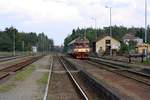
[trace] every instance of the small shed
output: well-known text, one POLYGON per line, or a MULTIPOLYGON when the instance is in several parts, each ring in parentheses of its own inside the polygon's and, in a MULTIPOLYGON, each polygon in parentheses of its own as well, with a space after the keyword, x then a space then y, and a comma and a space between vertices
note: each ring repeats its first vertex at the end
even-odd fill
POLYGON ((37 53, 37 47, 36 46, 32 46, 32 51, 33 53, 37 53))
POLYGON ((150 44, 146 44, 145 43, 137 45, 137 47, 136 48, 138 53, 141 54, 146 54, 146 53, 150 54, 150 44))
POLYGON ((98 39, 96 43, 96 53, 99 54, 109 54, 111 49, 112 53, 112 54, 116 54, 120 49, 121 45, 120 41, 117 40, 109 36, 105 36, 103 37, 98 39))

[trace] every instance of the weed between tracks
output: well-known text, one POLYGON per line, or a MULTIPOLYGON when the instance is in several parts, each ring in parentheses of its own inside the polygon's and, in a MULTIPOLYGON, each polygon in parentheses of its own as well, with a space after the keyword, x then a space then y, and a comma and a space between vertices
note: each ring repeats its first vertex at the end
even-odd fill
POLYGON ((44 93, 47 82, 49 73, 47 72, 43 74, 41 78, 36 81, 39 87, 39 91, 38 92, 40 95, 37 96, 37 100, 43 100, 43 93, 44 93))
POLYGON ((15 79, 17 81, 21 81, 26 79, 36 68, 34 67, 37 67, 33 65, 29 65, 24 71, 19 72, 16 74, 15 79))
POLYGON ((42 77, 38 80, 37 79, 37 84, 40 86, 45 86, 47 83, 48 77, 48 73, 44 73, 42 77))
POLYGON ((36 69, 36 66, 35 65, 31 65, 27 66, 24 70, 17 72, 17 74, 15 75, 16 76, 11 79, 9 79, 11 80, 3 84, 0 84, 0 93, 7 92, 15 87, 17 83, 17 81, 21 81, 25 80, 28 76, 30 76, 32 72, 36 69))
POLYGON ((10 90, 17 85, 13 82, 10 83, 8 83, 1 85, 0 86, 0 93, 9 91, 10 90))

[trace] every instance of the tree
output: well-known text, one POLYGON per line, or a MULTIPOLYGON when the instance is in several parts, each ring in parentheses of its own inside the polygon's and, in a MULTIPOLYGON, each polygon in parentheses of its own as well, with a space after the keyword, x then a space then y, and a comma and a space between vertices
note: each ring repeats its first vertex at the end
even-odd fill
MULTIPOLYGON (((109 35, 110 31, 110 27, 104 27, 102 28, 97 29, 89 28, 84 29, 76 28, 78 29, 73 29, 72 33, 65 38, 64 43, 64 51, 67 51, 67 47, 68 43, 75 39, 76 38, 80 36, 83 37, 86 30, 86 37, 89 39, 91 48, 92 46, 93 41, 95 41, 95 32, 97 32, 97 34, 98 38, 102 38, 104 36, 109 35)), ((139 37, 143 39, 144 39, 144 28, 132 27, 128 28, 123 26, 118 26, 114 25, 116 26, 112 26, 112 37, 113 37, 118 40, 121 41, 122 41, 122 38, 125 34, 130 32, 135 34, 135 36, 139 37)), ((148 25, 148 43, 150 43, 150 28, 148 25)), ((125 47, 124 47, 125 45, 123 44, 123 48, 127 48, 125 47)))
POLYGON ((120 54, 128 54, 129 52, 128 47, 125 43, 121 42, 120 54))
POLYGON ((47 50, 45 51, 52 50, 53 44, 54 46, 53 41, 52 39, 48 39, 48 38, 44 33, 37 35, 37 33, 33 32, 26 33, 24 32, 17 32, 19 31, 15 28, 11 26, 12 27, 7 28, 6 27, 4 31, 0 31, 0 51, 11 51, 13 50, 14 34, 15 36, 15 47, 16 51, 21 51, 23 50, 22 47, 23 40, 24 42, 24 51, 30 51, 32 50, 32 46, 36 46, 40 45, 40 47, 38 48, 41 52, 41 47, 43 51, 44 50, 47 50), (43 40, 41 42, 41 36, 43 40), (42 44, 44 41, 44 45, 42 44), (50 47, 51 49, 49 49, 50 47))

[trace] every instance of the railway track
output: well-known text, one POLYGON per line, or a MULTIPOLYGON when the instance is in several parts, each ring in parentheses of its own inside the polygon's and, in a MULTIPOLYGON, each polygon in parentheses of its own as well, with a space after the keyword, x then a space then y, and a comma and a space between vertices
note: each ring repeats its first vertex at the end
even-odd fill
POLYGON ((15 72, 23 68, 37 60, 41 58, 43 56, 36 56, 38 57, 33 57, 24 61, 20 62, 16 64, 11 65, 4 68, 0 69, 0 80, 4 79, 5 77, 10 76, 12 72, 15 72))
POLYGON ((108 63, 115 66, 115 65, 126 68, 130 68, 133 69, 131 68, 135 69, 139 69, 140 70, 145 69, 149 69, 149 66, 147 65, 143 65, 136 63, 130 63, 123 60, 111 59, 104 58, 100 57, 89 57, 88 59, 98 60, 100 62, 104 63, 108 63))
POLYGON ((25 57, 27 56, 9 56, 5 57, 0 57, 0 62, 8 61, 11 60, 19 58, 25 57))
POLYGON ((143 66, 136 64, 137 65, 126 63, 120 63, 115 61, 102 59, 100 58, 89 57, 89 60, 100 63, 101 64, 106 65, 110 67, 118 68, 121 67, 119 68, 130 70, 135 72, 136 71, 138 73, 143 74, 149 76, 150 74, 150 70, 149 66, 143 66))
POLYGON ((73 75, 69 69, 68 69, 66 65, 60 57, 59 59, 60 61, 62 65, 63 65, 71 79, 75 85, 75 86, 78 90, 81 96, 84 100, 89 100, 89 98, 85 92, 84 89, 83 91, 79 83, 76 81, 75 76, 76 75, 73 75))
POLYGON ((80 85, 80 86, 85 92, 88 97, 89 100, 109 100, 107 99, 116 100, 120 100, 117 98, 119 98, 118 94, 113 92, 112 90, 111 92, 106 89, 105 86, 104 86, 100 84, 99 83, 98 81, 93 78, 93 76, 91 76, 91 75, 86 72, 88 71, 86 71, 79 66, 75 65, 68 60, 64 57, 61 58, 63 59, 65 64, 67 65, 65 66, 69 69, 73 69, 71 68, 75 69, 75 68, 79 70, 79 72, 77 73, 72 73, 72 70, 71 72, 74 77, 80 85))
POLYGON ((80 85, 75 78, 75 76, 71 73, 76 73, 79 71, 75 71, 73 67, 73 70, 72 68, 68 68, 68 67, 62 58, 57 56, 56 58, 56 55, 53 59, 53 64, 51 65, 49 77, 48 84, 50 85, 47 85, 47 92, 44 98, 44 100, 48 100, 52 99, 54 100, 60 98, 58 99, 65 100, 71 100, 69 99, 78 100, 89 100, 87 95, 86 94, 82 89, 80 86, 80 85), (55 96, 58 95, 60 96, 55 96), (55 86, 55 90, 54 88, 55 86))
MULTIPOLYGON (((114 57, 109 56, 107 57, 103 57, 93 56, 89 56, 91 57, 95 58, 94 57, 107 60, 120 62, 127 63, 129 63, 129 59, 126 55, 126 57, 121 57, 121 56, 116 58, 114 57)), ((142 60, 140 59, 132 59, 132 63, 140 62, 142 60)), ((131 62, 130 61, 130 63, 131 63, 131 62)))
POLYGON ((88 74, 92 75, 95 80, 100 81, 100 85, 102 83, 106 84, 109 88, 107 88, 108 90, 111 89, 118 93, 120 95, 120 99, 123 100, 135 100, 140 99, 145 100, 149 100, 150 96, 149 94, 150 90, 149 84, 150 82, 149 76, 142 73, 137 72, 129 69, 124 69, 121 67, 114 66, 112 65, 110 66, 86 60, 78 60, 69 58, 67 59, 76 65, 80 66, 84 70, 86 70, 88 74))
POLYGON ((0 59, 11 57, 14 57, 12 56, 0 56, 0 59))
POLYGON ((122 72, 124 72, 134 74, 139 76, 140 77, 144 77, 148 79, 150 79, 150 74, 149 74, 145 72, 150 70, 145 68, 140 68, 136 66, 132 66, 132 67, 128 65, 125 64, 123 65, 118 64, 107 61, 103 60, 105 61, 102 60, 101 62, 101 60, 96 58, 90 57, 89 60, 103 65, 109 66, 110 69, 110 67, 114 69, 122 70, 122 72))
POLYGON ((102 63, 103 64, 96 62, 87 60, 85 61, 93 65, 106 70, 110 71, 123 76, 137 81, 146 85, 150 86, 150 75, 139 72, 124 68, 122 68, 115 66, 110 66, 112 67, 108 66, 106 65, 108 64, 102 63), (102 66, 102 64, 105 65, 107 66, 102 66))

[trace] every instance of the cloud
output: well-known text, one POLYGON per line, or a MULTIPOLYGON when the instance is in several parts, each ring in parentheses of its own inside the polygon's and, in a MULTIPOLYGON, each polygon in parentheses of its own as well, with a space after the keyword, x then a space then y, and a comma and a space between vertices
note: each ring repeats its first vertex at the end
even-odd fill
MULTIPOLYGON (((0 0, 0 17, 3 27, 7 27, 7 25, 13 25, 20 29, 21 30, 28 31, 47 32, 49 36, 54 38, 54 39, 59 42, 55 42, 60 45, 62 40, 63 43, 63 40, 73 28, 77 28, 78 26, 83 27, 89 27, 94 26, 94 21, 90 19, 94 16, 97 20, 97 27, 109 26, 109 9, 104 8, 107 5, 112 7, 112 25, 122 25, 130 27, 131 26, 137 26, 141 27, 142 25, 144 28, 144 0, 0 0), (56 37, 56 33, 60 35, 59 40, 56 37)), ((148 0, 148 22, 150 25, 150 1, 148 0)))
MULTIPOLYGON (((27 24, 45 23, 50 22, 64 22, 68 21, 73 22, 77 21, 86 23, 86 20, 90 20, 91 17, 95 17, 103 23, 105 19, 105 24, 108 23, 108 16, 109 12, 105 7, 105 5, 111 6, 112 7, 113 17, 115 21, 120 23, 121 19, 125 17, 122 16, 125 16, 126 20, 124 23, 123 21, 122 24, 125 23, 127 26, 128 19, 130 23, 131 24, 135 25, 134 24, 136 21, 135 17, 140 18, 142 18, 138 16, 144 16, 144 2, 140 0, 93 0, 7 0, 3 1, 1 0, 0 3, 0 13, 4 15, 8 15, 9 18, 16 19, 21 19, 23 20, 22 23, 27 24), (135 22, 131 23, 131 21, 132 20, 135 22)), ((117 24, 119 23, 115 23, 113 24, 117 24)), ((148 11, 150 12, 149 8, 148 11)))
MULTIPOLYGON (((33 22, 39 22, 56 21, 64 21, 79 20, 81 19, 77 10, 75 7, 67 6, 67 5, 62 3, 56 2, 53 0, 45 0, 47 1, 39 0, 23 0, 25 1, 19 0, 6 0, 5 2, 1 2, 0 5, 1 13, 6 14, 12 13, 12 12, 16 14, 16 18, 20 17, 21 18, 25 17, 23 16, 29 17, 27 18, 31 20, 27 20, 33 22)), ((10 15, 10 17, 15 17, 11 15, 10 15)))

